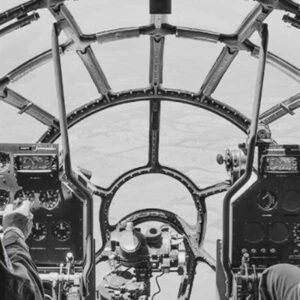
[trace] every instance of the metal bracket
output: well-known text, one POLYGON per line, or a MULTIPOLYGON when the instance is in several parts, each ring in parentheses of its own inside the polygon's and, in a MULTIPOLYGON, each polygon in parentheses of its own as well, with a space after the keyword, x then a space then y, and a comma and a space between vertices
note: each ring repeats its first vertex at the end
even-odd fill
POLYGON ((280 107, 284 109, 287 113, 291 115, 295 115, 295 113, 288 107, 290 106, 283 104, 285 103, 280 103, 280 105, 279 103, 280 107))
POLYGON ((18 115, 19 113, 20 115, 27 111, 33 104, 34 103, 30 102, 18 111, 18 115))
POLYGON ((10 82, 10 80, 7 76, 0 79, 0 96, 1 98, 5 98, 7 97, 7 93, 6 90, 7 86, 10 82))

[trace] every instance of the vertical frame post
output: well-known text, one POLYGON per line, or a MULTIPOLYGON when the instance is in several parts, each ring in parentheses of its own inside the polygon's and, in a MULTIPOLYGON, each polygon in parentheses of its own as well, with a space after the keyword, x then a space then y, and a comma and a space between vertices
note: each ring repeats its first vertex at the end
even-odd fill
POLYGON ((259 32, 261 36, 261 44, 259 58, 258 68, 255 92, 250 130, 248 140, 247 155, 247 159, 245 172, 241 178, 229 189, 223 200, 223 230, 222 253, 222 263, 226 277, 226 296, 231 298, 232 292, 232 287, 233 275, 231 270, 229 257, 230 243, 230 215, 231 201, 236 192, 242 188, 248 181, 251 177, 257 136, 257 131, 262 95, 266 62, 268 41, 268 29, 267 24, 259 24, 259 32))
POLYGON ((84 262, 82 280, 82 295, 85 300, 95 300, 95 244, 93 236, 93 197, 87 188, 80 183, 72 171, 71 162, 68 129, 66 110, 65 103, 63 83, 60 55, 58 38, 60 29, 58 24, 54 22, 52 33, 52 50, 54 66, 56 88, 57 92, 60 128, 62 141, 62 145, 64 169, 67 179, 84 195, 83 210, 84 238, 83 242, 84 262))

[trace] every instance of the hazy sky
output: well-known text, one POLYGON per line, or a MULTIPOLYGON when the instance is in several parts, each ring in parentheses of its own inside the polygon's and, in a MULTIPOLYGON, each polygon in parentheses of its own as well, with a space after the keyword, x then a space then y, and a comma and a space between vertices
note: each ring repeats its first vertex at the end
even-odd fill
MULTIPOLYGON (((107 186, 121 173, 131 168, 144 164, 147 156, 148 126, 148 103, 137 103, 110 109, 104 113, 97 114, 81 123, 70 130, 72 157, 75 166, 79 165, 93 171, 93 182, 107 186)), ((224 168, 216 164, 215 156, 226 148, 236 148, 238 143, 244 142, 245 135, 220 118, 207 112, 186 105, 162 103, 161 158, 164 163, 180 170, 202 187, 228 178, 224 168)), ((164 87, 178 88, 197 92, 210 68, 218 56, 223 45, 186 40, 168 36, 166 40, 164 63, 164 87)), ((113 90, 118 91, 148 86, 149 66, 149 36, 100 45, 92 46, 113 90)), ((173 0, 173 14, 168 18, 171 24, 217 31, 225 33, 233 33, 256 2, 239 0, 173 0)), ((148 0, 78 0, 80 1, 65 1, 85 34, 121 27, 145 25, 149 23, 148 0)), ((153 203, 165 209, 172 208, 190 218, 194 208, 187 200, 186 191, 169 181, 151 175, 152 179, 139 179, 116 195, 118 206, 113 206, 111 211, 122 213, 141 204, 153 203)), ((18 65, 51 47, 51 30, 54 19, 47 10, 40 10, 40 20, 32 24, 2 38, 0 44, 0 78, 18 65)), ((240 53, 213 96, 240 110, 245 114, 250 116, 255 84, 257 61, 247 53, 240 53)), ((9 86, 51 113, 57 116, 56 92, 54 85, 53 64, 50 62, 9 86)), ((99 96, 80 60, 74 52, 62 57, 66 99, 68 111, 99 96)), ((0 101, 0 142, 35 142, 47 128, 25 114, 19 115, 16 110, 0 101)), ((270 50, 284 57, 300 67, 300 31, 281 22, 283 12, 274 12, 267 20, 270 31, 270 50)), ((272 67, 268 65, 263 96, 262 111, 299 92, 299 83, 292 80, 272 67)), ((210 198, 208 204, 208 235, 207 248, 214 255, 215 240, 221 236, 221 196, 210 198)), ((271 126, 274 134, 281 142, 300 143, 299 112, 294 117, 286 116, 277 125, 271 126)), ((210 300, 215 299, 212 290, 214 286, 214 273, 207 271, 203 273, 198 272, 198 279, 193 299, 198 299, 200 290, 210 300)), ((0 0, 0 11, 3 11, 22 1, 10 0, 0 0)), ((258 42, 256 34, 251 40, 258 42)))

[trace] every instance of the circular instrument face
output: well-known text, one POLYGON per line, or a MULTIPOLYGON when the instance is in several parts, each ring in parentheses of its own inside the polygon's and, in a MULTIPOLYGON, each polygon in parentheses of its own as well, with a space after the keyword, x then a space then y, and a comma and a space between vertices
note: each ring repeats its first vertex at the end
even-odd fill
POLYGON ((288 240, 289 233, 289 229, 287 225, 283 223, 277 222, 271 225, 269 233, 269 239, 274 242, 276 243, 280 243, 284 242, 288 240))
POLYGON ((277 205, 277 200, 274 194, 270 192, 266 191, 263 191, 259 193, 257 199, 257 203, 260 209, 264 210, 265 211, 270 211, 274 209, 277 205))
POLYGON ((262 225, 258 223, 247 223, 244 225, 243 232, 243 236, 244 240, 253 243, 257 243, 263 240, 265 235, 264 229, 262 225))
POLYGON ((34 222, 33 225, 31 235, 32 239, 36 241, 41 241, 45 239, 47 235, 47 228, 46 224, 45 224, 41 222, 34 222))
POLYGON ((9 154, 2 152, 0 152, 0 173, 4 172, 8 170, 10 165, 10 158, 9 154))
POLYGON ((53 227, 52 231, 53 235, 58 239, 56 240, 62 241, 66 241, 70 239, 72 231, 71 228, 71 224, 67 222, 63 221, 57 221, 53 227))
POLYGON ((20 165, 22 165, 22 170, 29 170, 33 169, 34 163, 33 158, 29 156, 24 156, 19 158, 20 162, 20 165))
POLYGON ((59 202, 59 191, 57 190, 48 190, 46 191, 42 191, 40 194, 39 199, 43 207, 48 210, 52 210, 58 206, 59 202))
POLYGON ((10 197, 9 192, 5 190, 0 189, 0 209, 4 209, 7 204, 9 203, 10 197))
POLYGON ((294 212, 300 209, 300 193, 299 191, 291 190, 286 193, 285 194, 282 204, 283 209, 284 209, 290 212, 294 212))
POLYGON ((35 194, 34 191, 22 190, 20 190, 16 192, 15 196, 15 200, 28 200, 32 202, 34 202, 35 198, 35 194))

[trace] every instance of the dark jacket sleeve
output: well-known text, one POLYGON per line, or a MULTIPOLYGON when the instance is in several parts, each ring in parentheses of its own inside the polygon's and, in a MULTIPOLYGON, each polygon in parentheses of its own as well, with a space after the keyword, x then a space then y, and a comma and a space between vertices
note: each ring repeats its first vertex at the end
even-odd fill
POLYGON ((27 295, 22 295, 20 299, 29 300, 40 300, 44 299, 44 296, 42 283, 38 275, 37 269, 33 262, 29 252, 29 249, 24 239, 24 236, 12 227, 7 231, 5 233, 3 239, 3 245, 6 251, 8 257, 11 263, 13 271, 11 272, 14 277, 12 279, 18 287, 24 290, 27 295), (22 288, 20 287, 22 284, 22 288))

